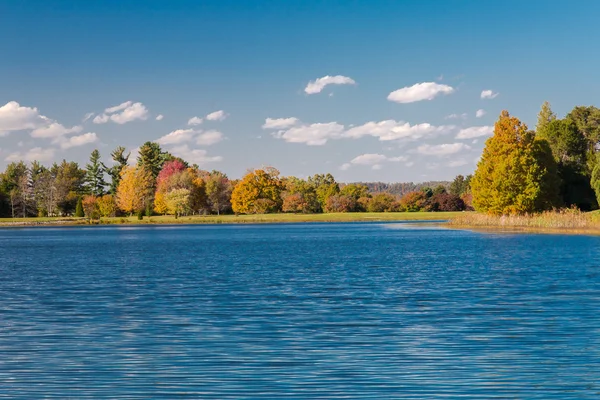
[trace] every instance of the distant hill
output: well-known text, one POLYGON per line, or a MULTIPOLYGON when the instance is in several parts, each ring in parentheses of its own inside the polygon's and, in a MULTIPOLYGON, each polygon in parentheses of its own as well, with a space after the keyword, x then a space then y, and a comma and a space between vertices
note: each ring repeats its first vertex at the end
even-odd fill
POLYGON ((398 183, 370 182, 355 182, 353 183, 366 185, 371 193, 376 193, 385 192, 400 196, 412 191, 420 190, 426 187, 434 188, 441 185, 447 188, 451 182, 449 181, 427 181, 429 182, 415 183, 412 182, 398 183))

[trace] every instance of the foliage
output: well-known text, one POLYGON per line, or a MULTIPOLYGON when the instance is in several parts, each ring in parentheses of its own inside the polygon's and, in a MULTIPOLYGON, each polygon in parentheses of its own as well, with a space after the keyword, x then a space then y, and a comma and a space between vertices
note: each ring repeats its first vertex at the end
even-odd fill
POLYGON ((83 210, 85 217, 91 219, 97 219, 100 215, 98 208, 97 201, 97 197, 93 195, 87 195, 82 198, 81 202, 83 210))
POLYGON ((471 183, 473 202, 475 209, 492 214, 515 214, 538 211, 552 208, 558 204, 558 187, 559 181, 556 169, 556 164, 552 156, 550 148, 545 140, 536 140, 534 132, 528 130, 526 125, 516 118, 511 116, 504 110, 495 125, 494 135, 487 140, 481 159, 471 183))
POLYGON ((312 177, 308 177, 308 182, 312 184, 315 188, 316 196, 320 206, 322 210, 326 210, 327 201, 330 196, 336 195, 340 193, 339 184, 335 180, 335 178, 329 173, 327 174, 317 174, 312 177))
POLYGON ((444 192, 435 194, 427 200, 425 207, 426 211, 439 212, 464 211, 466 207, 464 202, 459 196, 444 192))
POLYGON ((132 214, 139 211, 143 212, 149 202, 152 198, 153 192, 154 180, 150 171, 140 166, 134 167, 126 167, 121 174, 121 179, 117 191, 117 205, 124 212, 132 214))
POLYGON ((368 203, 367 208, 367 212, 388 212, 393 211, 393 206, 396 200, 396 197, 388 193, 378 193, 373 196, 368 203))
POLYGON ((231 198, 233 187, 231 182, 228 178, 226 174, 218 171, 213 171, 205 177, 205 191, 206 193, 208 206, 210 210, 217 213, 218 215, 231 210, 231 198))
POLYGON ((114 163, 114 165, 110 168, 103 164, 103 168, 108 174, 111 178, 111 181, 109 189, 109 193, 116 195, 120 180, 122 171, 128 164, 128 160, 130 156, 130 152, 125 155, 126 148, 119 146, 111 153, 111 157, 114 163))
POLYGON ((293 177, 288 177, 285 182, 285 190, 281 196, 283 201, 282 208, 282 212, 307 213, 315 213, 321 211, 321 206, 317 198, 316 187, 314 183, 301 179, 293 177))
POLYGON ((101 217, 115 217, 117 210, 117 206, 115 198, 113 195, 107 194, 96 199, 97 208, 99 213, 101 217))
POLYGON ((168 153, 163 152, 159 144, 154 142, 146 142, 139 149, 137 161, 137 165, 150 172, 151 176, 156 179, 162 169, 164 163, 168 153))
POLYGON ((168 212, 176 217, 187 214, 191 210, 190 203, 190 190, 185 188, 174 188, 168 192, 165 196, 165 201, 167 205, 168 212))
POLYGON ((356 207, 356 201, 353 197, 346 195, 337 194, 327 197, 327 203, 326 201, 325 211, 329 213, 333 213, 352 212, 356 207))
POLYGON ((465 177, 462 175, 457 175, 449 186, 448 193, 458 196, 462 196, 463 194, 470 193, 470 182, 472 178, 472 174, 465 177))
POLYGON ((85 182, 87 192, 95 196, 99 196, 103 195, 105 191, 106 183, 104 179, 104 174, 105 172, 104 167, 100 160, 100 152, 96 149, 92 151, 90 158, 90 162, 86 165, 85 182))
POLYGON ((83 207, 82 198, 83 197, 78 197, 76 205, 75 213, 75 217, 84 217, 85 215, 83 207))
POLYGON ((539 113, 536 128, 536 132, 539 133, 545 129, 548 124, 556 119, 556 115, 552 110, 549 102, 545 101, 542 105, 541 109, 539 113))
POLYGON ((426 193, 422 190, 407 193, 401 197, 400 202, 400 207, 402 211, 413 212, 417 212, 423 210, 425 206, 427 198, 426 193))
POLYGON ((243 179, 237 184, 233 190, 231 200, 233 211, 237 214, 252 214, 268 212, 276 212, 281 209, 282 201, 280 195, 284 188, 284 186, 279 176, 279 171, 273 168, 266 168, 252 171, 245 175, 243 179))

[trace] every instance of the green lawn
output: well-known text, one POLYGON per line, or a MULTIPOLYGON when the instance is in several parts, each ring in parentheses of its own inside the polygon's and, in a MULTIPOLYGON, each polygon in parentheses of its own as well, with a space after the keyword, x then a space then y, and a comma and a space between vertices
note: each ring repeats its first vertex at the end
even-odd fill
MULTIPOLYGON (((461 213, 457 212, 404 212, 402 213, 336 213, 314 214, 272 214, 250 215, 221 215, 197 216, 181 217, 176 219, 172 216, 160 216, 146 217, 142 220, 138 220, 137 217, 125 217, 103 218, 100 223, 105 224, 206 224, 229 223, 281 223, 304 222, 338 222, 393 221, 440 220, 447 220, 461 213)), ((66 225, 88 224, 87 220, 80 218, 0 218, 0 225, 66 225)))

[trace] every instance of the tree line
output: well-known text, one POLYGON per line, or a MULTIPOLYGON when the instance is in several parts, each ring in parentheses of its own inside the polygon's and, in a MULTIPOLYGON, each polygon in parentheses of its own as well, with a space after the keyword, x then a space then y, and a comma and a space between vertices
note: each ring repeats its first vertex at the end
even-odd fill
POLYGON ((368 212, 435 211, 455 211, 467 209, 471 206, 468 179, 459 175, 451 185, 425 186, 399 196, 388 192, 372 192, 367 185, 359 183, 344 184, 337 182, 332 174, 318 174, 306 179, 281 176, 277 169, 270 167, 251 170, 240 180, 230 179, 224 172, 203 170, 163 150, 156 142, 147 142, 140 147, 137 160, 131 160, 124 147, 118 147, 111 153, 112 165, 105 165, 98 150, 92 151, 89 161, 82 169, 76 162, 63 160, 48 167, 36 161, 29 164, 22 161, 10 163, 0 175, 0 217, 42 217, 71 216, 96 218, 135 214, 139 217, 155 215, 172 215, 176 217, 188 215, 233 213, 240 214, 275 213, 368 212))
POLYGON ((530 129, 517 118, 503 111, 495 125, 493 136, 488 139, 470 185, 472 196, 472 202, 476 210, 496 215, 529 213, 559 208, 569 207, 587 211, 598 209, 600 193, 600 109, 593 106, 578 106, 561 119, 552 111, 549 103, 545 101, 539 114, 535 131, 530 129))

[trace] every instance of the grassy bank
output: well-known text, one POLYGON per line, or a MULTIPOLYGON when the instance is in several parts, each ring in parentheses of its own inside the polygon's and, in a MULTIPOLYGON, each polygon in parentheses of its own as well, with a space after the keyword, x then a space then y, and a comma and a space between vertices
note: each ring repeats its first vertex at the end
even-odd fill
POLYGON ((456 228, 461 228, 515 230, 542 231, 560 233, 583 233, 600 234, 600 214, 596 212, 587 213, 574 210, 564 210, 560 211, 552 211, 535 214, 500 216, 496 216, 478 213, 462 213, 451 218, 447 225, 456 228))
MULTIPOLYGON (((124 217, 104 218, 99 221, 93 221, 93 224, 212 224, 255 223, 283 223, 306 222, 356 222, 379 221, 414 221, 437 220, 448 220, 462 213, 459 212, 403 212, 401 213, 335 213, 313 214, 272 214, 250 215, 218 215, 181 217, 176 219, 172 216, 162 216, 144 217, 141 221, 134 217, 124 217)), ((9 226, 86 225, 91 223, 86 219, 80 218, 0 218, 0 226, 9 226)))

